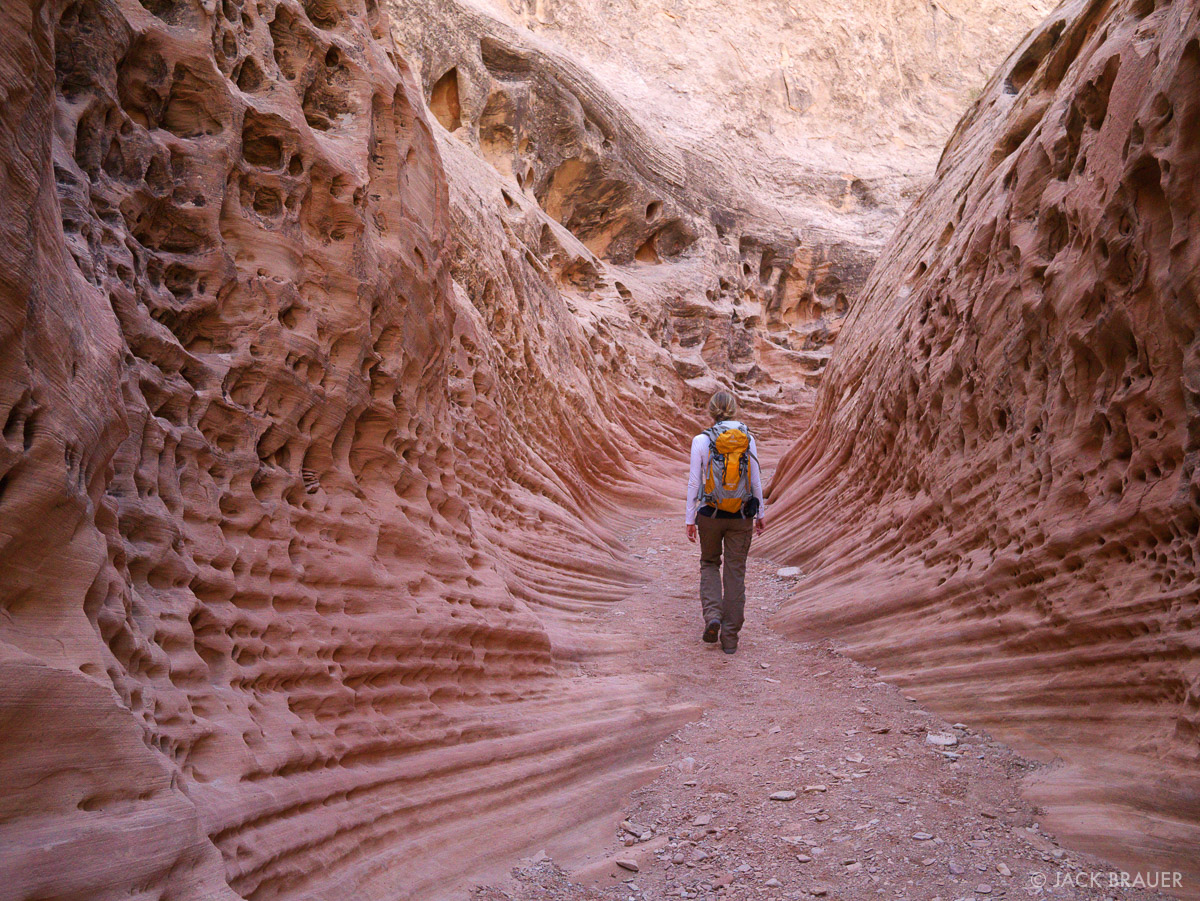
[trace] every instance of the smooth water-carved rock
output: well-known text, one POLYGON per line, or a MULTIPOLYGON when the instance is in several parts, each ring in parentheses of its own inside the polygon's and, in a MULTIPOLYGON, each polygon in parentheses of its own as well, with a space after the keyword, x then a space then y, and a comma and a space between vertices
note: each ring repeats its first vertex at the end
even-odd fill
POLYGON ((619 305, 669 354, 680 377, 689 384, 689 402, 701 401, 718 386, 735 387, 759 416, 781 414, 808 400, 828 356, 828 348, 878 248, 878 242, 851 240, 828 224, 787 219, 755 193, 734 196, 723 182, 716 155, 699 155, 658 131, 653 116, 625 108, 586 65, 527 32, 465 4, 392 0, 393 26, 403 50, 423 76, 430 108, 452 138, 440 141, 444 154, 469 151, 488 166, 468 170, 503 192, 512 215, 542 222, 543 235, 526 242, 534 254, 562 260, 564 246, 575 262, 554 264, 554 280, 619 305))
POLYGON ((775 623, 790 634, 835 635, 912 691, 1067 765, 1040 777, 1033 790, 1050 803, 1053 829, 1088 841, 1130 866, 1164 865, 1196 877, 1200 704, 1197 559, 1200 555, 1200 346, 1197 342, 1200 247, 1194 225, 1200 164, 1200 17, 1193 3, 1067 3, 1017 49, 955 131, 932 184, 891 241, 843 332, 810 429, 782 463, 770 491, 776 516, 764 552, 803 564, 807 577, 775 623))
POLYGON ((817 384, 842 324, 878 252, 907 206, 924 187, 954 122, 1006 52, 1054 6, 1043 0, 1004 3, 900 4, 808 2, 714 4, 675 0, 667 6, 614 0, 486 0, 476 3, 389 0, 399 41, 421 75, 432 105, 442 74, 454 66, 463 104, 458 140, 472 147, 606 260, 632 267, 619 279, 655 321, 666 321, 671 352, 700 395, 726 381, 776 416, 817 384))
MULTIPOLYGON (((525 255, 497 227, 472 248, 454 244, 447 179, 416 89, 373 2, 77 2, 4 6, 6 50, 0 266, 0 599, 1 866, 12 897, 420 897, 527 843, 564 837, 600 817, 640 778, 650 750, 689 711, 669 706, 652 677, 577 684, 567 670, 595 649, 586 614, 628 591, 640 578, 613 537, 615 500, 656 445, 680 445, 682 386, 622 307, 585 331, 552 285, 524 277, 525 255), (573 779, 594 786, 586 806, 555 803, 573 779), (453 277, 474 264, 488 276, 462 283, 453 277)), ((594 278, 574 248, 559 255, 567 280, 594 278)))

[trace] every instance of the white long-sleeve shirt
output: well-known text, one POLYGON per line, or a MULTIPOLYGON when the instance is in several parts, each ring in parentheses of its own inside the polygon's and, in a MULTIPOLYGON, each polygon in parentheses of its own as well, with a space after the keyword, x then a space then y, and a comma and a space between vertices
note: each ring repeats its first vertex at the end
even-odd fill
MULTIPOLYGON (((689 525, 695 524, 704 473, 710 461, 710 448, 708 436, 702 433, 692 439, 685 523, 689 525)), ((750 459, 750 481, 752 493, 759 500, 759 507, 756 519, 764 519, 765 513, 761 483, 761 477, 754 438, 750 437, 749 449, 750 459)), ((734 421, 724 421, 716 425, 721 426, 739 424, 734 421)))

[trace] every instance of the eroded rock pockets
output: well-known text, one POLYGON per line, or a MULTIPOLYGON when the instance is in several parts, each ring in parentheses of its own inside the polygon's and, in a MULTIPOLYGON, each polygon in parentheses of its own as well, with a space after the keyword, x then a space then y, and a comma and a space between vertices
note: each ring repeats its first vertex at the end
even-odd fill
POLYGON ((1198 793, 1200 538, 1200 362, 1195 184, 1200 175, 1200 28, 1194 3, 1068 2, 1016 50, 954 133, 931 187, 910 212, 882 256, 838 344, 811 428, 785 459, 769 491, 777 517, 766 552, 803 563, 810 576, 776 622, 791 633, 840 635, 852 649, 960 716, 977 716, 1024 746, 1066 758, 1073 768, 1041 791, 1057 803, 1090 809, 1088 817, 1060 818, 1055 827, 1092 842, 1123 862, 1159 861, 1195 873, 1198 793))
POLYGON ((0 20, 11 65, 4 68, 0 369, 0 547, 3 744, 2 865, 13 897, 102 898, 149 890, 170 897, 413 897, 552 828, 546 812, 571 778, 595 778, 599 804, 552 823, 565 831, 595 815, 635 776, 647 751, 679 718, 647 679, 581 687, 563 675, 569 661, 591 652, 575 623, 590 607, 618 598, 638 580, 602 523, 657 447, 679 442, 675 399, 640 390, 610 343, 593 343, 557 294, 525 285, 510 248, 496 250, 491 291, 466 292, 450 276, 469 252, 454 246, 446 176, 418 92, 374 0, 119 0, 78 0, 47 5, 6 3, 0 20), (501 827, 513 815, 527 818, 521 836, 501 827), (657 423, 633 438, 624 423, 657 423))

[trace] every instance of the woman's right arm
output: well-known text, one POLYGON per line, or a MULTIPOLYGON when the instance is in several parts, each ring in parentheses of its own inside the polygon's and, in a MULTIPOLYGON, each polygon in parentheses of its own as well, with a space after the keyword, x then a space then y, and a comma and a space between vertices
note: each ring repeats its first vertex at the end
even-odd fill
POLYGON ((694 526, 698 507, 703 457, 703 435, 696 437, 692 442, 688 486, 686 504, 685 525, 694 526))

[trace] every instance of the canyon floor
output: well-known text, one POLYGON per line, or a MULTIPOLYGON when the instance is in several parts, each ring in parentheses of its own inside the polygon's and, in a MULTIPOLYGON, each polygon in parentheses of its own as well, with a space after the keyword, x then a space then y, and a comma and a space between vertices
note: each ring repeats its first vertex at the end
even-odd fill
MULTIPOLYGON (((800 576, 781 577, 779 564, 752 552, 747 579, 747 613, 738 654, 729 657, 699 639, 698 546, 687 543, 679 515, 665 510, 642 516, 622 537, 644 569, 645 586, 596 616, 598 628, 611 634, 613 647, 645 647, 580 664, 580 679, 609 679, 629 672, 662 674, 676 686, 678 702, 694 701, 704 712, 664 741, 655 754, 658 776, 633 793, 605 836, 560 860, 543 852, 522 859, 502 878, 469 887, 472 901, 650 901, 654 899, 862 899, 1109 898, 1165 898, 1157 892, 1108 885, 1119 866, 1063 846, 1038 823, 1042 812, 1021 795, 1022 780, 1049 764, 1031 761, 967 723, 948 722, 827 642, 799 643, 772 631, 767 622, 800 576), (772 800, 779 793, 795 792, 793 800, 772 800)), ((578 804, 589 804, 587 786, 580 786, 578 804)))

